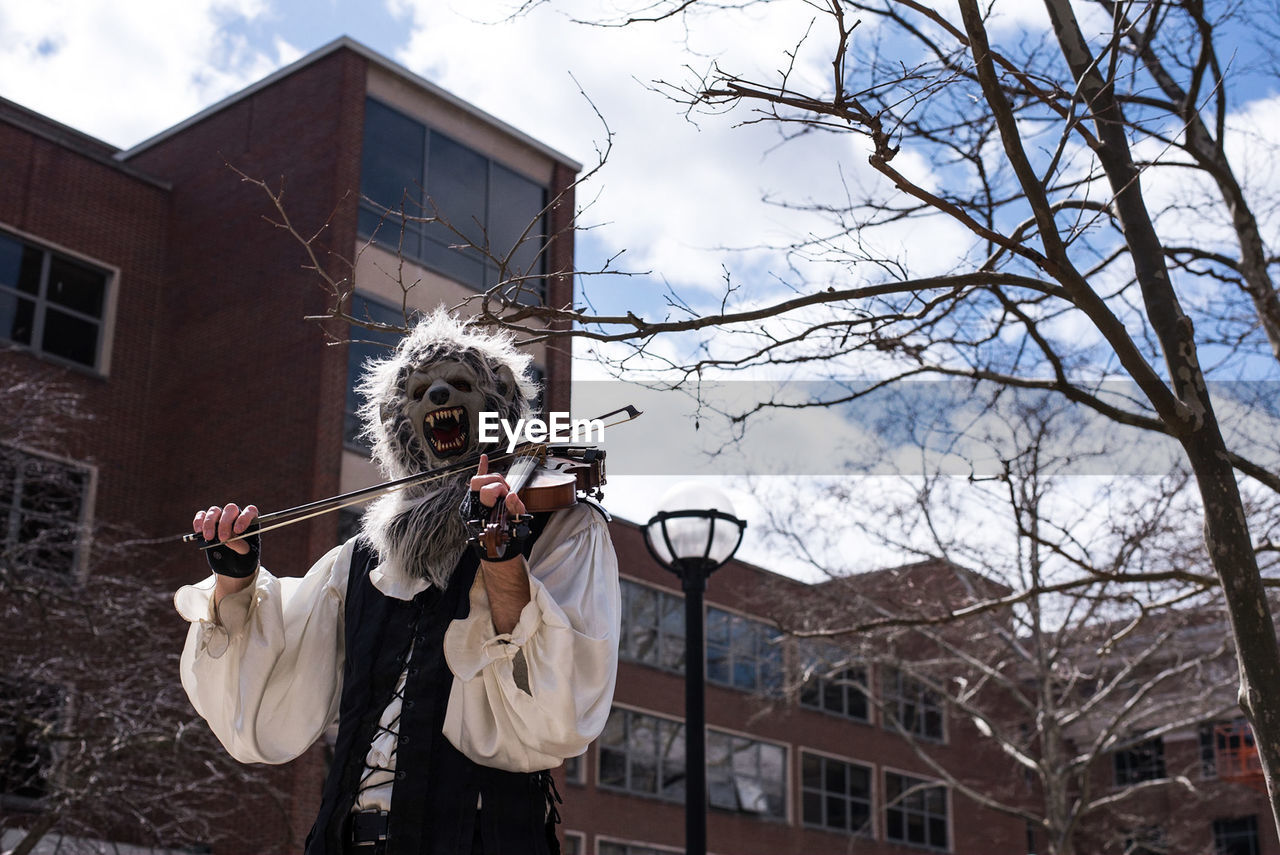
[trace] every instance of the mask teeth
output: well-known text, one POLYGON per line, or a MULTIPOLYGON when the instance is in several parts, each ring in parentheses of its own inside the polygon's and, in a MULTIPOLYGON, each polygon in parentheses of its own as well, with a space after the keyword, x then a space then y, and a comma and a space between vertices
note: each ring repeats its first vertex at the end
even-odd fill
POLYGON ((464 413, 464 409, 461 406, 438 410, 426 414, 425 418, 433 427, 438 419, 447 418, 452 418, 460 421, 464 413))

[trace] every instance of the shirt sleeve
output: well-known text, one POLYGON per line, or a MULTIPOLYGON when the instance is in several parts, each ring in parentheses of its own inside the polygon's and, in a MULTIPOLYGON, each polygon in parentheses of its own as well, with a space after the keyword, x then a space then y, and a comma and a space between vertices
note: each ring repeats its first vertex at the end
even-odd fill
POLYGON ((213 603, 214 576, 178 590, 174 603, 180 615, 191 623, 180 662, 182 683, 193 705, 231 755, 241 762, 284 763, 297 757, 313 744, 338 714, 344 658, 343 612, 352 543, 327 552, 304 577, 276 577, 261 567, 252 586, 222 599, 215 610, 213 603))
POLYGON ((445 656, 454 675, 443 732, 458 749, 475 762, 511 771, 533 771, 557 766, 566 758, 580 755, 600 733, 608 717, 616 680, 620 609, 617 561, 605 522, 598 513, 580 503, 553 516, 535 544, 530 561, 530 599, 511 634, 495 634, 483 581, 478 574, 470 592, 470 611, 467 618, 453 621, 445 635, 445 656), (517 669, 517 652, 525 667, 517 669))

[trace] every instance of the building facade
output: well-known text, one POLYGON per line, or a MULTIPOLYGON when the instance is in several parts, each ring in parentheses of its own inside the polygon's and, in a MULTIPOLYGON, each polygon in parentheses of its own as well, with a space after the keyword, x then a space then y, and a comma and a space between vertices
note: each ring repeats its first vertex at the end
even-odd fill
MULTIPOLYGON (((351 316, 393 325, 404 321, 404 309, 457 304, 506 281, 515 301, 571 302, 573 183, 579 164, 344 38, 149 140, 123 152, 7 101, 0 104, 0 357, 10 412, 37 412, 56 388, 82 416, 53 441, 34 419, 7 421, 0 498, 6 566, 0 604, 17 602, 15 554, 55 569, 67 591, 93 577, 145 566, 148 579, 167 591, 202 574, 199 557, 173 543, 197 508, 233 499, 273 510, 366 486, 377 479, 357 436, 352 382, 386 333, 302 321, 334 305, 316 263, 350 294, 351 316), (124 546, 100 558, 89 544, 112 540, 124 546), (24 378, 39 378, 37 400, 23 400, 24 378), (490 245, 491 254, 455 249, 459 244, 490 245)), ((884 663, 810 667, 814 658, 780 637, 762 602, 806 595, 807 585, 732 561, 714 576, 706 605, 709 849, 718 855, 868 852, 1026 853, 1038 850, 1024 820, 982 806, 941 781, 913 744, 978 786, 1007 787, 1014 772, 999 751, 910 677, 884 663)), ((677 584, 649 559, 636 525, 615 521, 625 618, 617 696, 606 731, 590 750, 558 771, 567 852, 621 855, 683 851, 683 602, 677 584)), ((0 720, 0 850, 42 820, 63 754, 55 740, 93 687, 0 673, 0 699, 43 712, 0 720)), ((327 747, 321 743, 296 762, 269 771, 231 817, 206 836, 151 839, 126 821, 88 829, 80 837, 235 853, 299 851, 318 803, 327 747)), ((1200 819, 1187 851, 1280 854, 1264 799, 1242 784, 1222 781, 1221 814, 1200 819)), ((1112 785, 1154 775, 1178 757, 1216 781, 1219 755, 1246 737, 1207 725, 1116 761, 1112 785)), ((323 517, 271 534, 263 561, 282 574, 300 573, 353 525, 349 515, 323 517)), ((535 349, 549 410, 569 410, 568 349, 535 349)), ((175 618, 147 632, 146 644, 175 654, 185 628, 175 618)), ((1171 789, 1150 807, 1153 828, 1178 811, 1171 789)), ((34 661, 15 631, 5 662, 34 661)), ((1157 852, 1154 834, 1130 846, 1157 852)), ((68 646, 95 643, 77 628, 68 646)))

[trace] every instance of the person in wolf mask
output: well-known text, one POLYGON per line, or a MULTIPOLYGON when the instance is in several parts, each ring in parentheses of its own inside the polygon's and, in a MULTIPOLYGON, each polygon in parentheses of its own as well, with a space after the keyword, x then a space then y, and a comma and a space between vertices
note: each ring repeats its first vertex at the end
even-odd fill
MULTIPOLYGON (((535 518, 530 535, 493 562, 469 548, 460 506, 505 504, 515 514, 525 509, 500 475, 488 472, 483 458, 479 470, 382 496, 365 511, 360 535, 324 555, 303 577, 276 577, 260 565, 258 535, 206 549, 214 574, 203 582, 180 589, 174 602, 191 625, 181 660, 181 678, 193 704, 232 755, 243 762, 283 763, 300 755, 337 719, 338 735, 318 817, 307 840, 306 855, 447 855, 556 855, 557 797, 548 770, 583 752, 605 726, 615 685, 620 613, 616 560, 602 512, 586 503, 535 518)), ((477 441, 479 412, 496 412, 510 421, 527 416, 535 390, 527 375, 529 361, 506 336, 482 332, 438 311, 422 320, 387 359, 371 364, 362 383, 364 431, 376 462, 390 479, 426 471, 487 449, 477 441)), ((226 541, 248 530, 258 510, 226 503, 196 513, 192 527, 205 541, 226 541)))

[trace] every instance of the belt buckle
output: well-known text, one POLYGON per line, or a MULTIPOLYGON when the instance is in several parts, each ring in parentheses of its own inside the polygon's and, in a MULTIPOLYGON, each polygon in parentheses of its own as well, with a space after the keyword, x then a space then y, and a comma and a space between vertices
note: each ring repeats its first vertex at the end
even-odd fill
POLYGON ((387 839, 388 823, 388 811, 378 809, 353 812, 349 817, 349 845, 353 848, 369 848, 374 851, 380 846, 384 845, 387 839))

